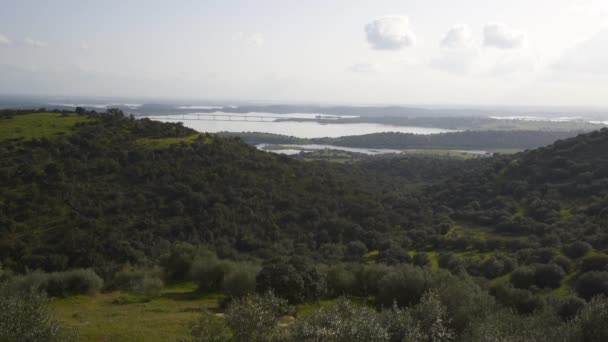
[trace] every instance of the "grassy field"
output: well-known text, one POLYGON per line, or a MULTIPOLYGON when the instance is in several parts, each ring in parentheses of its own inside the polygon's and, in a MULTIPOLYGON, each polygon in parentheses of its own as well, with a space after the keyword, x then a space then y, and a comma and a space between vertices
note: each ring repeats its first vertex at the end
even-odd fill
POLYGON ((73 114, 67 115, 55 113, 31 113, 33 114, 19 115, 9 118, 0 118, 0 141, 16 139, 25 139, 27 140, 41 138, 51 138, 69 133, 71 129, 76 123, 87 121, 91 119, 73 114))
POLYGON ((195 293, 196 287, 193 283, 168 286, 160 297, 147 301, 143 298, 133 295, 120 292, 105 293, 94 296, 74 296, 66 298, 51 300, 51 309, 60 320, 79 331, 80 341, 172 341, 189 336, 189 324, 199 316, 202 308, 213 310, 217 309, 222 299, 222 295, 212 295, 202 296, 195 293))

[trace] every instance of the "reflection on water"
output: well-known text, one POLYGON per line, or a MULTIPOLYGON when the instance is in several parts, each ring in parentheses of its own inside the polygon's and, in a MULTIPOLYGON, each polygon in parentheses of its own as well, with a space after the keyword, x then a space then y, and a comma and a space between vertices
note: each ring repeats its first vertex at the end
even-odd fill
MULTIPOLYGON (((192 128, 200 132, 216 133, 221 132, 260 132, 307 138, 337 137, 353 135, 359 135, 384 132, 395 132, 419 134, 434 134, 450 132, 456 132, 454 130, 435 128, 400 126, 387 125, 371 123, 360 123, 338 124, 311 122, 273 121, 269 116, 278 117, 278 114, 258 113, 248 114, 246 119, 237 117, 238 121, 231 121, 225 117, 219 118, 223 114, 217 113, 214 121, 212 116, 207 120, 195 120, 198 114, 189 114, 172 117, 157 117, 151 116, 150 119, 169 122, 183 122, 184 126, 192 128), (248 121, 257 119, 259 121, 248 121), (259 120, 264 117, 268 118, 259 120)), ((321 114, 306 114, 295 113, 291 114, 280 114, 283 117, 313 118, 321 114)))
MULTIPOLYGON (((353 148, 329 145, 311 144, 296 145, 294 144, 282 144, 278 145, 272 144, 259 144, 255 146, 261 150, 280 154, 291 155, 295 155, 304 152, 308 152, 314 150, 324 150, 326 149, 342 151, 360 153, 370 155, 401 153, 416 153, 421 150, 409 149, 402 150, 390 149, 360 148, 353 148)), ((454 150, 454 152, 483 156, 491 155, 490 152, 482 150, 454 150)))
POLYGON ((288 144, 275 145, 269 144, 259 144, 255 146, 259 149, 282 154, 292 155, 297 154, 302 151, 319 150, 329 149, 349 152, 360 153, 371 155, 385 154, 392 153, 401 153, 401 150, 391 149, 360 148, 355 148, 336 146, 331 145, 311 144, 296 145, 288 144), (273 146, 280 146, 282 149, 273 149, 273 146))

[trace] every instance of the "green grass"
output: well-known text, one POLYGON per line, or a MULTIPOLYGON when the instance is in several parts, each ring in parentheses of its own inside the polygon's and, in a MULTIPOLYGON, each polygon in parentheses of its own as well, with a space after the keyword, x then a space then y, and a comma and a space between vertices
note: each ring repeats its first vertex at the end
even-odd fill
POLYGON ((172 341, 189 336, 189 324, 199 316, 203 307, 213 310, 217 309, 223 297, 219 295, 198 295, 194 284, 188 283, 168 287, 160 297, 147 301, 140 297, 122 292, 116 292, 100 294, 96 296, 74 296, 66 298, 52 300, 50 305, 57 318, 64 322, 69 326, 78 329, 81 341, 172 341))
POLYGON ((27 140, 43 138, 52 138, 70 133, 72 127, 77 123, 87 121, 91 119, 73 114, 66 115, 55 113, 31 113, 33 114, 17 115, 10 118, 0 118, 0 141, 19 139, 23 139, 27 140))
MULTIPOLYGON (((184 137, 157 138, 141 138, 137 139, 136 143, 140 146, 151 149, 160 149, 168 147, 168 146, 182 143, 186 143, 188 144, 194 142, 201 134, 192 134, 192 135, 184 137)), ((206 134, 203 138, 206 143, 211 143, 213 138, 206 134)))

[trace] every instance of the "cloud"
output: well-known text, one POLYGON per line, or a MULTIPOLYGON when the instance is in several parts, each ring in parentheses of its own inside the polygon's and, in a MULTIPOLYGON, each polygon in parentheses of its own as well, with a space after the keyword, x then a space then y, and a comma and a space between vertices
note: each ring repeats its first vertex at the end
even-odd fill
POLYGON ((85 51, 90 49, 90 45, 88 43, 84 42, 83 41, 80 45, 80 49, 82 50, 86 50, 85 51))
POLYGON ((244 42, 249 45, 259 47, 264 45, 265 41, 264 35, 263 34, 258 32, 253 33, 249 33, 239 32, 233 36, 233 40, 236 41, 244 42))
POLYGON ((40 48, 42 47, 46 47, 47 45, 47 44, 41 41, 28 37, 26 37, 23 42, 27 45, 40 48))
POLYGON ((524 46, 526 41, 526 37, 524 33, 510 28, 503 24, 495 23, 491 23, 484 26, 483 33, 483 45, 486 47, 492 47, 502 49, 516 49, 524 46))
POLYGON ((348 70, 352 72, 359 73, 371 73, 378 72, 380 69, 379 65, 370 63, 358 63, 360 64, 355 64, 349 67, 348 70))
POLYGON ((472 36, 470 28, 466 25, 456 25, 449 30, 441 41, 440 46, 443 48, 453 49, 458 48, 465 48, 470 46, 472 42, 472 36))
POLYGON ((4 35, 2 34, 0 34, 0 45, 7 45, 11 43, 10 39, 4 35))
POLYGON ((367 40, 374 49, 383 50, 397 50, 414 45, 416 41, 416 36, 410 28, 409 25, 409 19, 405 16, 387 16, 375 20, 369 23, 365 27, 365 29, 367 40))

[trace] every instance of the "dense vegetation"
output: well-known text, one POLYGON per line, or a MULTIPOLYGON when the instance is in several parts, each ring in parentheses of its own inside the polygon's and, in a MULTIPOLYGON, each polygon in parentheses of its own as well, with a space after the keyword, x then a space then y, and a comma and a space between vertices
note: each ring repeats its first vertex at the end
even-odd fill
POLYGON ((250 144, 318 144, 359 148, 408 149, 472 149, 483 150, 506 149, 528 149, 548 145, 558 140, 575 136, 579 133, 575 131, 468 131, 427 135, 394 132, 378 133, 356 136, 348 136, 336 138, 320 138, 306 139, 266 133, 221 133, 225 136, 237 136, 250 144))
MULTIPOLYGON (((543 148, 511 155, 465 161, 446 158, 404 157, 375 157, 347 165, 323 162, 306 162, 259 151, 237 139, 197 133, 180 125, 124 117, 119 110, 98 114, 80 109, 75 113, 34 113, 5 110, 0 116, 0 126, 14 134, 0 142, 0 279, 6 284, 4 298, 16 308, 25 308, 30 294, 39 289, 54 297, 122 290, 148 299, 160 296, 166 283, 194 281, 200 293, 223 294, 226 320, 205 313, 192 328, 192 340, 209 341, 209 334, 238 341, 271 340, 485 341, 490 336, 498 341, 604 341, 607 333, 602 321, 608 313, 604 296, 608 291, 608 129, 560 141, 543 148), (285 306, 343 297, 353 299, 304 315, 285 306), (32 116, 53 117, 54 130, 31 129, 32 116), (278 322, 287 315, 296 317, 291 324, 278 322), (360 327, 360 335, 348 335, 360 327)), ((45 314, 43 304, 30 315, 45 314)))

